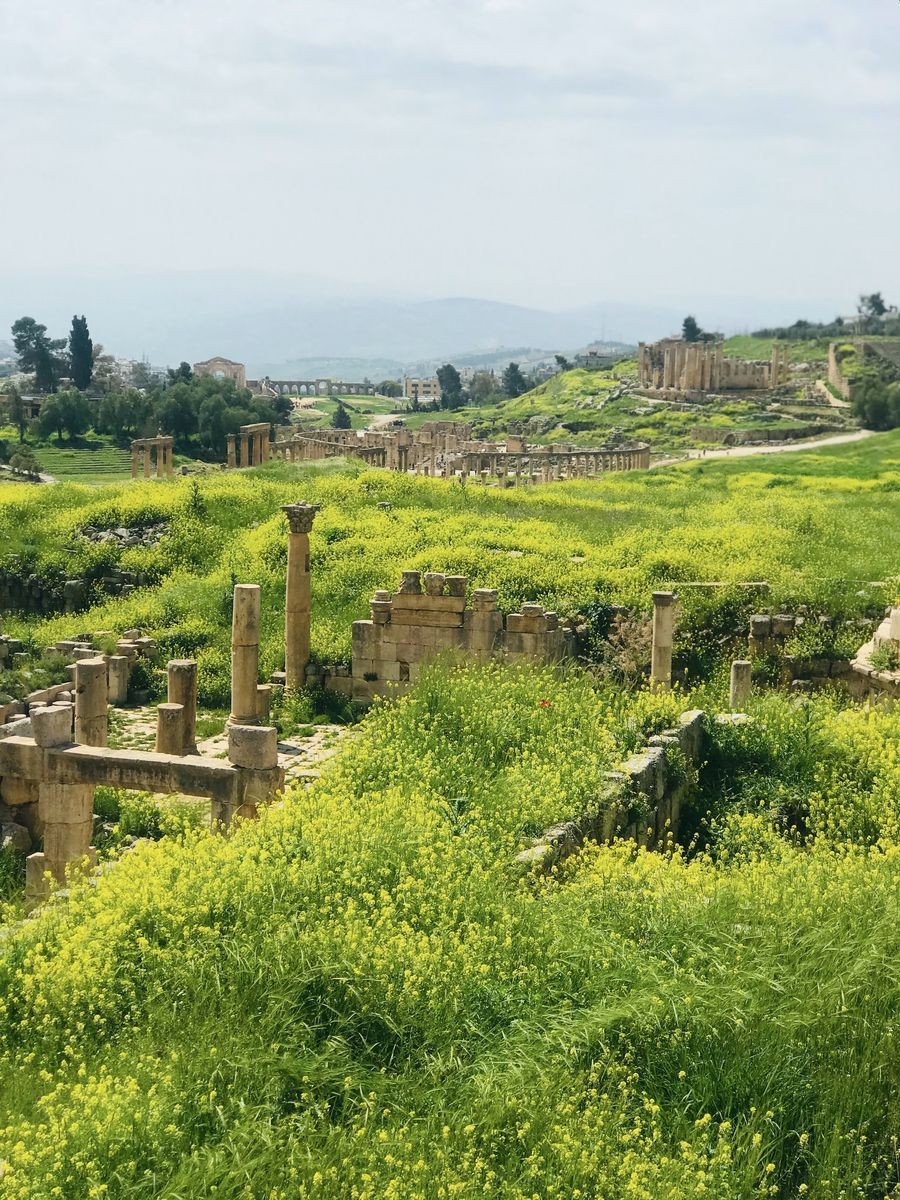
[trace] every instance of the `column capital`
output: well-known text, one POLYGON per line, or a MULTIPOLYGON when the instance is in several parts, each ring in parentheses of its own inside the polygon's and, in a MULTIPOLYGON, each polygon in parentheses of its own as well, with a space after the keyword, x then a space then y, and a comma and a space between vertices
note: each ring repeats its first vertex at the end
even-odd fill
POLYGON ((288 518, 291 534, 307 534, 311 532, 314 519, 322 505, 301 502, 282 506, 282 510, 288 518))

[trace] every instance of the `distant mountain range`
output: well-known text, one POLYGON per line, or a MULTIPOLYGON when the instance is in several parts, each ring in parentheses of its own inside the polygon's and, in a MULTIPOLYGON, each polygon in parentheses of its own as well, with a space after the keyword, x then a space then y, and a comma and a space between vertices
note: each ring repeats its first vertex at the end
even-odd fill
POLYGON ((704 327, 735 331, 777 321, 833 315, 831 303, 778 305, 749 301, 708 301, 691 305, 643 305, 608 302, 557 312, 474 298, 416 299, 371 295, 342 298, 332 282, 254 273, 221 271, 87 276, 80 274, 5 278, 0 305, 0 330, 7 329, 16 318, 26 313, 47 324, 54 337, 67 333, 73 312, 87 316, 93 338, 118 357, 147 358, 158 366, 222 355, 247 363, 249 374, 290 375, 303 362, 310 374, 344 375, 348 380, 397 374, 412 365, 467 360, 473 366, 490 357, 512 357, 524 347, 534 348, 533 357, 559 352, 570 354, 590 343, 650 341, 678 330, 685 312, 694 311, 704 327))

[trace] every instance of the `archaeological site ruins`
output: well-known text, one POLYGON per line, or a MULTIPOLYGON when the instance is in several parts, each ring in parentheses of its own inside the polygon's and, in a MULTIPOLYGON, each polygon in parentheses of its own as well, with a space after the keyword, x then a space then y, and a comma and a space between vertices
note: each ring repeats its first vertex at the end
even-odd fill
POLYGON ((651 344, 640 343, 638 358, 639 387, 643 394, 685 396, 693 394, 773 389, 789 381, 788 347, 774 343, 770 362, 753 362, 725 356, 722 343, 706 342, 689 343, 678 339, 670 339, 651 344))

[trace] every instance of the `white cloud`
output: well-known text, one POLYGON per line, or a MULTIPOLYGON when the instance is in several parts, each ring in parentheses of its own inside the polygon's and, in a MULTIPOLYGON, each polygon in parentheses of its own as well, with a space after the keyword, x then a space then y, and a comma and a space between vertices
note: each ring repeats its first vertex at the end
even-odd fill
POLYGON ((551 303, 684 289, 843 295, 865 285, 900 289, 900 262, 885 260, 885 241, 900 183, 895 143, 900 106, 900 8, 890 0, 685 0, 316 0, 7 0, 0 12, 0 150, 7 180, 0 203, 7 267, 78 265, 91 260, 134 265, 214 265, 228 252, 234 262, 442 292, 472 292, 551 303))

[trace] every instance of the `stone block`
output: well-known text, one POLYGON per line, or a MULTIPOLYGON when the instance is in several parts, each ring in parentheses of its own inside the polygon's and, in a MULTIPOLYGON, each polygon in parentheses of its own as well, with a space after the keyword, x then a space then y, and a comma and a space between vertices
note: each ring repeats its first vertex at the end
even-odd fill
POLYGON ((231 725, 228 730, 228 758, 233 765, 244 768, 259 770, 270 769, 276 767, 278 746, 277 731, 274 727, 231 725))
POLYGON ((392 625, 397 626, 416 626, 446 628, 462 628, 462 612, 430 611, 422 608, 395 610, 392 615, 392 625))
POLYGON ((465 608, 465 596, 436 595, 430 594, 421 595, 398 593, 393 597, 392 606, 395 621, 400 613, 407 611, 442 612, 453 614, 458 614, 463 612, 465 608))
POLYGON ((21 779, 10 777, 0 778, 0 801, 9 806, 14 807, 36 803, 39 796, 39 783, 35 780, 21 779))
POLYGON ((795 630, 795 618, 789 614, 775 614, 771 620, 771 631, 773 636, 785 638, 792 636, 795 630))
POLYGON ((447 594, 451 597, 465 599, 468 583, 468 577, 462 576, 447 576, 445 581, 447 594))
POLYGON ((770 616, 763 614, 755 614, 750 617, 750 634, 751 638, 760 639, 766 639, 771 636, 772 628, 772 622, 770 616))
POLYGON ((47 825, 85 824, 91 822, 93 806, 93 788, 89 786, 71 786, 48 784, 40 785, 39 810, 40 819, 47 825))
POLYGON ((375 657, 377 647, 380 643, 380 628, 376 629, 372 621, 354 621, 351 631, 353 655, 365 658, 371 658, 375 657))
POLYGON ((655 803, 662 799, 665 792, 666 772, 664 751, 662 747, 651 747, 646 750, 634 755, 622 764, 622 769, 637 790, 648 797, 655 803))
POLYGON ((403 571, 399 591, 404 594, 420 595, 422 593, 421 578, 421 573, 418 571, 403 571))
POLYGON ((681 714, 677 731, 682 750, 688 760, 696 766, 701 760, 705 730, 705 715, 703 710, 690 710, 681 714))
POLYGON ((32 835, 24 825, 12 822, 3 822, 0 826, 0 848, 9 848, 22 853, 28 853, 32 847, 32 835))
POLYGON ((493 589, 475 589, 472 594, 472 607, 475 612, 484 612, 496 610, 498 602, 498 592, 493 589))
POLYGON ((35 708, 30 713, 35 742, 41 747, 53 747, 72 743, 73 711, 72 705, 60 705, 51 707, 35 708))

